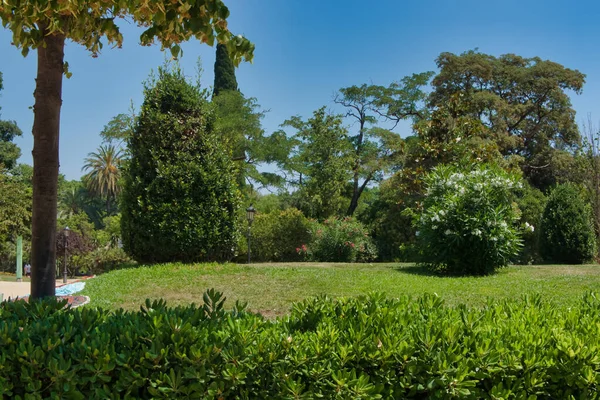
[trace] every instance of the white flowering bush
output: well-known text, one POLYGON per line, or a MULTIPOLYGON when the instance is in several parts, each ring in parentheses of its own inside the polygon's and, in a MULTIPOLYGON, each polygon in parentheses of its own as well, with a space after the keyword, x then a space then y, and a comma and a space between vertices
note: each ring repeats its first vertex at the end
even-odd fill
MULTIPOLYGON (((517 225, 519 211, 512 203, 513 191, 521 186, 519 177, 496 167, 483 165, 467 171, 447 166, 441 166, 433 170, 426 178, 426 191, 422 212, 414 220, 417 230, 417 244, 422 263, 434 270, 442 273, 464 275, 486 275, 494 272, 499 268, 507 265, 513 257, 517 255, 521 245, 520 229, 517 225)), ((525 228, 529 230, 534 229, 530 226, 525 228)))

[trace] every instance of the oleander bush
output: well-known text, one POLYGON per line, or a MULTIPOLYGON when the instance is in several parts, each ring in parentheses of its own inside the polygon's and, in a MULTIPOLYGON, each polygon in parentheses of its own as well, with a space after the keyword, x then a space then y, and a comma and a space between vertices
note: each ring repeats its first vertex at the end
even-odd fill
POLYGON ((0 397, 15 399, 158 398, 239 399, 379 399, 401 398, 528 399, 593 399, 599 396, 600 368, 600 299, 592 293, 585 295, 577 306, 569 308, 558 307, 535 296, 489 303, 482 308, 448 307, 435 295, 389 299, 379 294, 346 299, 314 298, 295 304, 288 318, 272 321, 246 311, 238 302, 232 310, 224 310, 222 294, 210 290, 204 295, 204 305, 168 308, 163 301, 148 302, 139 312, 109 311, 90 308, 64 310, 61 302, 1 303, 0 311, 0 397))
POLYGON ((493 273, 498 269, 507 265, 518 254, 522 244, 520 229, 517 225, 519 217, 518 209, 513 202, 514 190, 522 187, 518 176, 491 165, 480 165, 465 169, 443 165, 436 168, 425 177, 426 190, 421 213, 415 215, 414 221, 417 232, 417 246, 421 263, 434 271, 454 275, 484 275, 493 273))
POLYGON ((306 260, 310 261, 325 262, 367 262, 374 261, 377 256, 377 249, 372 239, 369 235, 368 230, 362 223, 351 217, 340 218, 332 217, 320 223, 314 222, 311 229, 312 235, 310 243, 304 244, 297 249, 298 253, 304 256, 306 260))

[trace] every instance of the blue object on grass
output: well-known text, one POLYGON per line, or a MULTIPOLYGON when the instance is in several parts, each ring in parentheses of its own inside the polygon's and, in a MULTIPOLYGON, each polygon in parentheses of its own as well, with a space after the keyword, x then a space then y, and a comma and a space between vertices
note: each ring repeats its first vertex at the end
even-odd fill
POLYGON ((67 296, 79 292, 84 289, 85 285, 85 282, 75 282, 75 283, 64 285, 56 288, 56 296, 67 296))

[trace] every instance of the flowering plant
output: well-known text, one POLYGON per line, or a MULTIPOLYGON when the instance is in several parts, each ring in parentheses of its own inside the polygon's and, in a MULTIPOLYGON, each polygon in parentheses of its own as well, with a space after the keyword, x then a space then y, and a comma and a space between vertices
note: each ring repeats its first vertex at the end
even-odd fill
POLYGON ((312 228, 312 238, 310 244, 296 249, 298 253, 304 256, 306 260, 312 261, 333 262, 357 262, 373 261, 376 257, 376 248, 365 227, 359 222, 350 217, 342 218, 333 217, 328 219, 321 223, 315 222, 312 228))
POLYGON ((519 215, 518 208, 512 204, 512 192, 521 186, 519 177, 494 166, 480 166, 466 171, 447 166, 440 166, 432 171, 425 179, 426 189, 422 212, 414 217, 414 223, 417 229, 417 241, 421 262, 436 271, 452 274, 465 274, 482 275, 491 273, 508 264, 511 258, 518 254, 521 245, 520 228, 516 226, 519 215))

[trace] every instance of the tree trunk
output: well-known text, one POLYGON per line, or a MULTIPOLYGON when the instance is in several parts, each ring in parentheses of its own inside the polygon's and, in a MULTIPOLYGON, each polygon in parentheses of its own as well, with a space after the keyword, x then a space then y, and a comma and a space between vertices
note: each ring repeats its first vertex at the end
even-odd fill
MULTIPOLYGON (((31 265, 31 298, 37 299, 55 295, 56 231, 57 207, 57 194, 59 163, 59 142, 60 112, 62 101, 62 82, 64 69, 63 64, 65 36, 53 34, 45 37, 44 44, 38 47, 38 65, 36 82, 33 133, 34 138, 33 157, 34 170, 33 183, 32 232, 31 265)), ((40 27, 43 32, 47 31, 40 27)))
POLYGON ((355 212, 358 205, 358 202, 364 190, 373 177, 371 173, 364 181, 360 187, 358 185, 358 180, 355 180, 355 187, 349 208, 347 212, 347 216, 353 216, 354 212, 355 212))
POLYGON ((353 185, 353 189, 351 201, 349 207, 347 211, 347 216, 353 216, 354 213, 358 205, 358 201, 360 196, 359 191, 359 182, 358 175, 355 171, 355 173, 353 185))

